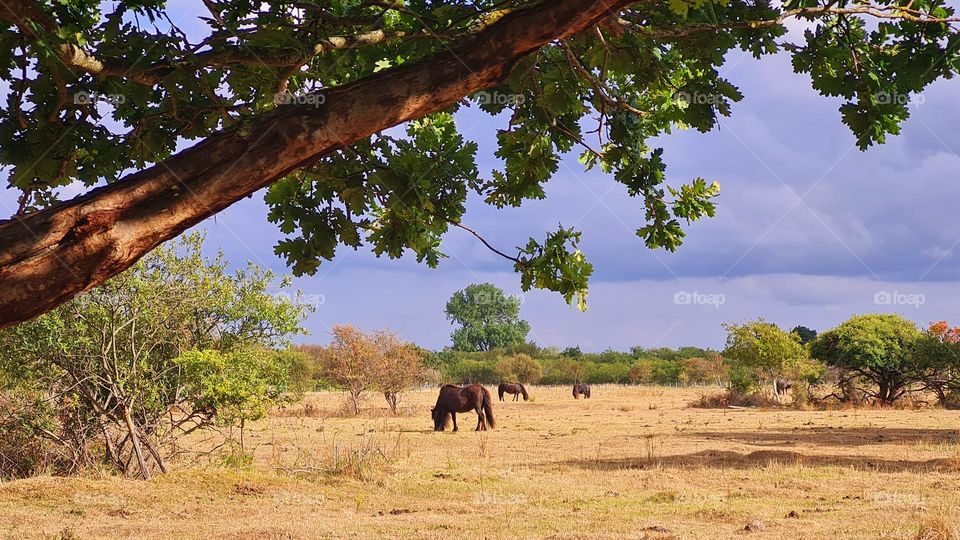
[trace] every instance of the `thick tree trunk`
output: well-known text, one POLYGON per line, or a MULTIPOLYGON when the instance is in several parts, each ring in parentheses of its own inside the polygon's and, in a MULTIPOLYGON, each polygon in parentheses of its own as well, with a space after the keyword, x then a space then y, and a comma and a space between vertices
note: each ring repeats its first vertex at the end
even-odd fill
POLYGON ((891 405, 900 397, 903 384, 896 375, 885 375, 880 377, 878 384, 878 393, 877 398, 880 405, 885 406, 891 405))
POLYGON ((634 1, 626 0, 548 0, 534 7, 509 14, 461 45, 422 61, 385 71, 356 82, 324 91, 324 105, 287 105, 248 124, 217 134, 159 164, 73 200, 33 214, 0 223, 0 329, 45 312, 128 268, 154 247, 234 203, 332 151, 390 127, 444 109, 472 93, 496 85, 504 79, 516 61, 545 44, 584 31, 634 1))

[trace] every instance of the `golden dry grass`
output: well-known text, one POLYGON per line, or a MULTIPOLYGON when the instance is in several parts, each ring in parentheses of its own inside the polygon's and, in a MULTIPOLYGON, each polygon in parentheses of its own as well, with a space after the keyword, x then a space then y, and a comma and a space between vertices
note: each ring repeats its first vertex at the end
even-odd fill
POLYGON ((944 539, 960 537, 960 414, 953 411, 870 410, 856 411, 707 410, 687 408, 701 390, 601 386, 590 400, 573 401, 568 388, 532 388, 533 401, 496 403, 498 430, 474 433, 475 414, 460 415, 461 433, 433 433, 428 413, 436 391, 416 392, 408 397, 408 414, 396 418, 384 413, 379 397, 370 397, 369 412, 358 418, 339 417, 343 396, 333 393, 310 394, 311 416, 297 416, 295 409, 255 424, 247 435, 254 463, 246 469, 181 463, 173 473, 145 482, 110 477, 58 478, 43 477, 0 484, 0 537, 300 538, 304 537, 489 538, 881 538, 944 539))

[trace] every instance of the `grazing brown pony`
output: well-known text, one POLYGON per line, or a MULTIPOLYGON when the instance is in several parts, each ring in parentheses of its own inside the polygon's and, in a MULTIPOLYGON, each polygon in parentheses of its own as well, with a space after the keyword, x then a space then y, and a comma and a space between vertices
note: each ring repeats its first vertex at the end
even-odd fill
POLYGON ((435 407, 430 410, 434 423, 434 431, 445 431, 447 416, 451 415, 453 422, 453 431, 458 431, 456 413, 461 412, 476 411, 478 418, 477 430, 487 430, 488 424, 491 429, 495 427, 495 422, 492 410, 492 398, 490 393, 484 386, 477 384, 466 386, 445 385, 441 388, 435 407))
POLYGON ((591 395, 590 387, 586 384, 576 383, 573 387, 573 396, 575 399, 579 399, 579 396, 582 395, 587 399, 589 399, 591 395))
POLYGON ((519 383, 500 383, 498 387, 499 400, 504 402, 504 394, 507 393, 515 395, 513 401, 517 401, 522 393, 524 401, 529 401, 529 396, 524 386, 519 383))

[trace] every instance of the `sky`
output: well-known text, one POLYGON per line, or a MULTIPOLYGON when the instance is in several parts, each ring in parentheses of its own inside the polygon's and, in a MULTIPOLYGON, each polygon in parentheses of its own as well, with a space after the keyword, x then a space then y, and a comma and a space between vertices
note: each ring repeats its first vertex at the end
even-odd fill
MULTIPOLYGON (((674 253, 648 250, 633 231, 644 224, 642 201, 628 198, 624 188, 602 172, 585 173, 573 154, 564 160, 557 175, 546 185, 547 199, 500 211, 473 198, 463 221, 505 252, 533 237, 541 239, 559 223, 583 230, 582 249, 594 266, 586 313, 569 307, 556 292, 523 291, 510 265, 464 231, 450 231, 442 246, 448 257, 434 270, 409 259, 378 259, 368 252, 341 248, 335 260, 322 264, 316 276, 294 279, 294 285, 316 309, 305 322, 310 333, 297 341, 327 343, 332 324, 349 323, 368 329, 388 328, 427 348, 449 346, 452 326, 444 317, 444 305, 452 293, 472 283, 491 282, 522 299, 521 315, 531 324, 530 339, 543 346, 579 346, 586 351, 684 345, 723 348, 725 333, 720 324, 762 318, 788 329, 798 324, 822 331, 862 312, 897 312, 923 326, 940 319, 960 324, 960 221, 957 217, 960 194, 960 100, 960 81, 939 81, 915 99, 902 134, 864 152, 857 150, 853 136, 840 120, 838 101, 817 95, 805 76, 793 74, 787 55, 755 59, 734 51, 721 71, 746 95, 712 133, 681 131, 659 138, 653 146, 664 146, 668 180, 677 184, 699 177, 720 181, 717 217, 689 225, 687 241, 674 253)), ((207 249, 221 249, 236 266, 251 261, 289 274, 272 249, 282 235, 267 220, 261 192, 197 226, 207 232, 207 249)), ((480 144, 479 163, 483 175, 495 167, 495 131, 501 123, 469 108, 456 117, 462 134, 480 144)))

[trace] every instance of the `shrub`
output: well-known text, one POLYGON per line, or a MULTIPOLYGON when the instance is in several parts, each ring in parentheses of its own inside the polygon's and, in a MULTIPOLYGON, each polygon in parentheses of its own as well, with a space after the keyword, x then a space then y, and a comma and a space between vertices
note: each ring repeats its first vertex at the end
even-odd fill
POLYGON ((21 391, 0 391, 0 479, 22 478, 32 476, 57 465, 63 465, 42 432, 54 429, 54 421, 39 395, 21 391))
POLYGON ((756 392, 759 388, 759 382, 757 377, 750 369, 743 367, 736 367, 730 370, 730 380, 731 390, 738 394, 744 395, 756 392))
POLYGON ((631 367, 628 373, 628 380, 634 384, 647 383, 651 381, 653 374, 653 367, 651 361, 647 360, 639 360, 631 367))
POLYGON ((497 383, 499 379, 494 366, 491 362, 487 361, 469 359, 459 360, 450 376, 455 382, 470 384, 476 383, 483 384, 492 384, 497 383))
POLYGON ((495 370, 501 382, 518 382, 524 384, 535 384, 542 378, 543 372, 541 364, 526 354, 517 354, 517 355, 505 357, 498 361, 496 365, 495 370))

